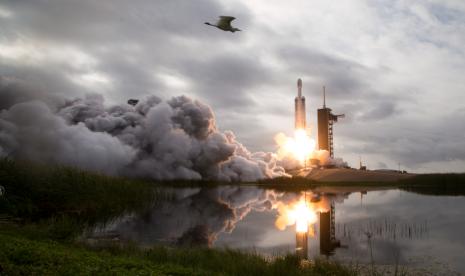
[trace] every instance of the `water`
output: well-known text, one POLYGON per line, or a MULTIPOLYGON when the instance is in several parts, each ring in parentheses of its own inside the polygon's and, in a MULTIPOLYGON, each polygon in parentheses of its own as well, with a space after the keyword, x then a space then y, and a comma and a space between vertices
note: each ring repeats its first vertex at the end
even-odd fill
POLYGON ((377 188, 371 189, 360 187, 323 188, 298 192, 282 192, 247 186, 229 186, 216 188, 173 189, 174 198, 162 203, 143 213, 124 216, 110 224, 95 230, 90 237, 94 239, 109 237, 123 241, 133 241, 144 247, 158 244, 220 247, 225 247, 257 252, 266 256, 273 256, 295 252, 303 258, 311 259, 318 256, 352 263, 414 267, 444 273, 454 271, 465 274, 465 217, 462 213, 465 209, 465 196, 429 196, 397 190, 377 188))

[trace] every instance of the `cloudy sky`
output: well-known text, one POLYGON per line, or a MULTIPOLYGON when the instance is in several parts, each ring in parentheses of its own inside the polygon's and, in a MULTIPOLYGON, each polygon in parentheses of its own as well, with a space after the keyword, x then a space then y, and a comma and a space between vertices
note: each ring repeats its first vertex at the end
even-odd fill
POLYGON ((398 164, 410 171, 465 171, 465 4, 462 0, 384 1, 230 0, 165 1, 17 0, 2 0, 0 4, 0 77, 24 81, 36 93, 46 92, 72 97, 94 92, 104 94, 108 104, 124 102, 128 99, 154 94, 166 99, 183 94, 194 97, 211 106, 216 115, 219 129, 234 131, 240 141, 253 151, 277 149, 272 137, 279 131, 291 135, 293 128, 293 108, 297 78, 302 78, 304 95, 307 99, 307 119, 315 130, 316 124, 316 109, 322 105, 321 86, 327 86, 328 105, 337 113, 345 113, 347 117, 336 124, 335 131, 335 154, 357 167, 360 154, 369 168, 397 168, 398 164), (233 25, 245 31, 234 33, 226 32, 204 25, 205 21, 215 22, 217 15, 232 15, 237 18, 233 25))

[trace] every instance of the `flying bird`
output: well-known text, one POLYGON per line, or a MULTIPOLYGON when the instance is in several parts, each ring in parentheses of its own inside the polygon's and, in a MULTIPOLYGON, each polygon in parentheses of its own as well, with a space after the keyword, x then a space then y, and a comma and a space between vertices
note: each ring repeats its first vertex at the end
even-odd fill
POLYGON ((228 16, 219 16, 219 19, 217 23, 216 24, 212 24, 208 22, 205 22, 206 25, 208 25, 216 27, 224 31, 228 31, 232 32, 241 31, 240 29, 232 27, 231 24, 231 23, 235 18, 236 17, 228 16))

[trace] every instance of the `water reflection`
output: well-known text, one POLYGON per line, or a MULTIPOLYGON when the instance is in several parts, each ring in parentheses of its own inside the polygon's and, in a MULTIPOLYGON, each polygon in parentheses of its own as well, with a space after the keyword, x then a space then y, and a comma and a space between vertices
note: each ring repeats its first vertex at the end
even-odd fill
POLYGON ((339 240, 336 239, 335 232, 335 206, 333 202, 332 202, 329 210, 325 212, 320 212, 320 254, 328 256, 333 255, 336 248, 340 247, 341 244, 339 240))
POLYGON ((320 220, 320 250, 322 254, 331 255, 339 243, 335 238, 335 219, 334 200, 341 200, 347 194, 327 194, 308 191, 297 193, 288 193, 245 187, 224 187, 216 189, 192 189, 174 190, 176 196, 172 200, 161 203, 145 213, 129 215, 93 232, 94 237, 103 237, 107 236, 116 237, 124 241, 135 241, 144 246, 148 246, 161 243, 166 244, 188 246, 213 246, 220 233, 232 233, 238 223, 251 212, 271 212, 275 214, 274 224, 277 230, 284 231, 288 228, 295 230, 296 242, 295 249, 299 256, 308 258, 308 237, 315 237, 315 224, 320 220))
POLYGON ((462 234, 465 229, 465 221, 460 210, 465 210, 465 198, 451 198, 424 196, 393 190, 372 190, 353 188, 322 188, 294 193, 248 187, 238 187, 232 186, 212 189, 173 189, 174 197, 170 200, 159 204, 142 214, 131 214, 95 230, 88 238, 93 239, 103 239, 108 238, 135 242, 143 246, 150 246, 158 244, 189 246, 226 247, 254 251, 270 256, 292 252, 305 259, 310 259, 320 255, 332 258, 363 263, 375 262, 379 264, 423 264, 420 257, 428 259, 432 257, 446 263, 451 263, 456 270, 465 271, 462 253, 465 249, 465 239, 462 234))

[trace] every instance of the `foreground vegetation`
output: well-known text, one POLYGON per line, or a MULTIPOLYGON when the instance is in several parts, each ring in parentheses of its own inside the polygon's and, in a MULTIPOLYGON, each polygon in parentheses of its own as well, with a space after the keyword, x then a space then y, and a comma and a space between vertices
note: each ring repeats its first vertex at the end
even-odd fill
POLYGON ((91 173, 63 166, 46 166, 25 162, 21 162, 4 159, 0 161, 0 182, 5 190, 5 195, 0 198, 0 210, 10 215, 31 221, 35 221, 53 217, 58 215, 71 217, 79 219, 84 219, 91 223, 95 221, 113 217, 119 215, 123 212, 136 210, 146 207, 148 203, 154 201, 163 194, 156 190, 153 185, 147 182, 129 180, 122 178, 111 177, 95 173, 91 173))
POLYGON ((28 162, 21 162, 4 159, 0 161, 0 182, 4 189, 4 195, 0 197, 0 222, 5 221, 20 223, 26 227, 33 227, 35 235, 56 239, 73 239, 85 229, 94 225, 98 222, 105 223, 127 212, 139 211, 150 206, 158 200, 169 195, 154 188, 152 183, 111 177, 95 173, 91 173, 63 166, 47 166, 35 164, 28 162))
POLYGON ((258 254, 245 253, 233 250, 220 250, 204 248, 178 248, 156 247, 148 249, 140 249, 134 245, 110 244, 94 247, 78 242, 76 238, 86 229, 93 227, 95 223, 110 220, 126 212, 140 211, 146 208, 156 208, 157 201, 171 196, 155 188, 154 183, 110 177, 60 166, 45 166, 8 160, 0 160, 0 182, 6 191, 0 198, 0 274, 13 275, 246 275, 357 275, 356 270, 331 262, 318 260, 311 264, 302 265, 301 261, 294 255, 266 259, 258 254))
POLYGON ((356 271, 347 269, 341 265, 318 260, 312 265, 302 267, 298 258, 293 255, 278 258, 272 261, 267 260, 255 254, 248 254, 230 250, 216 250, 205 248, 173 248, 159 247, 143 250, 133 246, 107 246, 103 248, 91 249, 79 244, 58 242, 50 240, 41 240, 30 239, 16 232, 2 229, 0 233, 0 265, 6 275, 356 275, 356 271))

